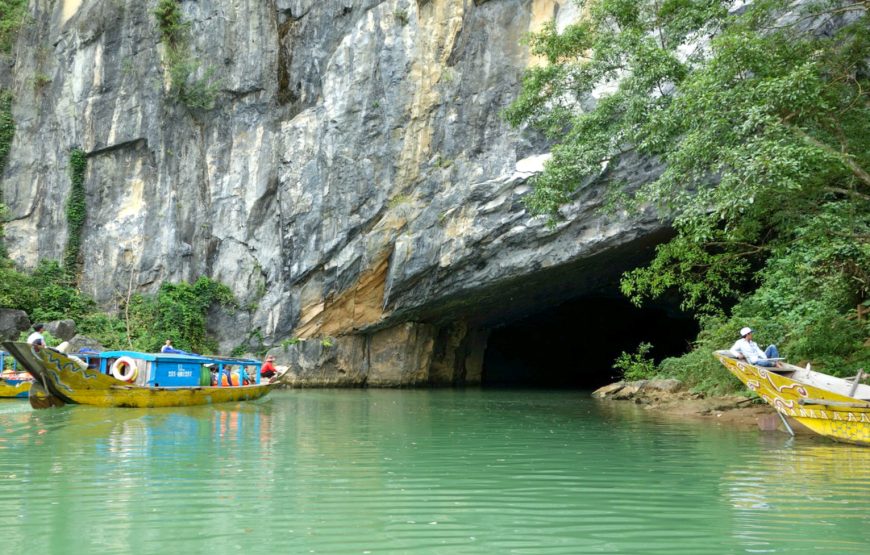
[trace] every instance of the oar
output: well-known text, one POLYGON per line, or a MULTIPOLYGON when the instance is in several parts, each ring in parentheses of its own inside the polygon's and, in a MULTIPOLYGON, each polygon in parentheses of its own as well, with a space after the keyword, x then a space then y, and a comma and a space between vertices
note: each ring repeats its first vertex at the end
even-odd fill
POLYGON ((848 396, 849 397, 853 397, 859 385, 864 373, 863 368, 858 370, 848 396))

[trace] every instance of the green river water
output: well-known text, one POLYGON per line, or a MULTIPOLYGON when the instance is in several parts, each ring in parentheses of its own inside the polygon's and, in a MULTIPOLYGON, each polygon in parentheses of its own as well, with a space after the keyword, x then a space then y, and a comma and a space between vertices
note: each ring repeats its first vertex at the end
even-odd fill
POLYGON ((308 554, 523 554, 640 553, 685 554, 768 553, 870 553, 870 449, 805 438, 730 429, 706 423, 664 420, 628 403, 598 402, 581 391, 460 390, 282 390, 254 403, 175 409, 98 409, 80 406, 37 412, 18 400, 0 402, 0 552, 47 554, 129 553, 134 554, 308 554))

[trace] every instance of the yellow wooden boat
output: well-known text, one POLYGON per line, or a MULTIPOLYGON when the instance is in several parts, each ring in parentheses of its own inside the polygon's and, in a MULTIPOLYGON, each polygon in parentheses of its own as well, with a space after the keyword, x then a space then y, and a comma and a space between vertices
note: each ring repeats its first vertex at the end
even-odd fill
POLYGON ((790 417, 814 432, 837 441, 870 446, 870 386, 859 383, 861 374, 850 380, 839 378, 823 373, 782 362, 782 368, 770 368, 757 366, 733 357, 728 350, 715 351, 714 356, 736 377, 775 409, 783 417, 790 417))
POLYGON ((27 398, 33 381, 29 375, 24 373, 9 374, 4 373, 0 375, 0 398, 27 398))
POLYGON ((33 408, 46 408, 67 403, 92 405, 103 407, 134 407, 138 408, 198 405, 252 400, 265 396, 276 383, 260 383, 260 362, 252 359, 222 358, 173 353, 159 353, 155 354, 121 351, 102 352, 85 362, 81 358, 51 349, 18 342, 6 342, 2 345, 35 379, 29 397, 33 408), (252 383, 246 384, 242 376, 249 376, 252 383))
POLYGON ((27 398, 30 390, 33 379, 31 375, 26 372, 18 372, 17 364, 14 358, 4 351, 0 351, 0 398, 27 398))

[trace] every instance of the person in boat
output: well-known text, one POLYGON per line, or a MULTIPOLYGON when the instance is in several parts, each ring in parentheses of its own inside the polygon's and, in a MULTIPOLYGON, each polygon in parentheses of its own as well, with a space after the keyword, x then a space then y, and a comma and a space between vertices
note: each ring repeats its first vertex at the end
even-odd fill
POLYGON ((164 346, 161 347, 161 353, 166 353, 174 351, 174 349, 172 346, 172 341, 168 338, 165 342, 164 346))
POLYGON ((224 365, 223 370, 220 374, 220 385, 224 387, 231 386, 237 386, 242 385, 241 380, 240 372, 235 369, 232 365, 224 365))
POLYGON ((277 370, 274 364, 274 356, 268 355, 264 363, 261 368, 261 378, 265 378, 270 379, 277 374, 277 370))
POLYGON ((33 345, 41 346, 45 346, 45 340, 42 332, 44 329, 44 324, 38 323, 33 326, 33 333, 30 334, 27 339, 27 343, 33 345))
POLYGON ((730 350, 731 355, 737 358, 746 360, 752 364, 757 366, 770 367, 781 367, 779 360, 779 353, 776 345, 770 344, 766 350, 762 351, 756 342, 753 341, 753 335, 754 331, 748 327, 743 327, 740 331, 741 338, 736 341, 730 350))
POLYGON ((216 365, 212 363, 208 363, 204 365, 209 371, 210 373, 211 386, 217 386, 218 382, 218 376, 217 374, 218 370, 216 365))

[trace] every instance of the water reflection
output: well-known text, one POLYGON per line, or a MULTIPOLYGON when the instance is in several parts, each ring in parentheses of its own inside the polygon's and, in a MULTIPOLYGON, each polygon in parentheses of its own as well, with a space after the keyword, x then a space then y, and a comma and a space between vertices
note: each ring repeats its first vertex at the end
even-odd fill
POLYGON ((219 553, 551 553, 621 552, 626 553, 850 552, 866 544, 870 510, 870 450, 686 423, 660 422, 630 405, 600 404, 574 393, 537 391, 285 391, 253 403, 177 409, 98 409, 79 406, 35 413, 24 405, 0 405, 0 518, 9 523, 3 550, 45 553, 160 553, 181 551, 219 553))
POLYGON ((866 528, 870 506, 870 449, 842 444, 816 444, 791 440, 781 447, 758 452, 750 464, 732 470, 723 477, 723 486, 734 507, 734 521, 747 550, 771 550, 778 552, 787 547, 798 552, 811 552, 818 537, 823 537, 831 552, 866 552, 869 533, 866 528))

